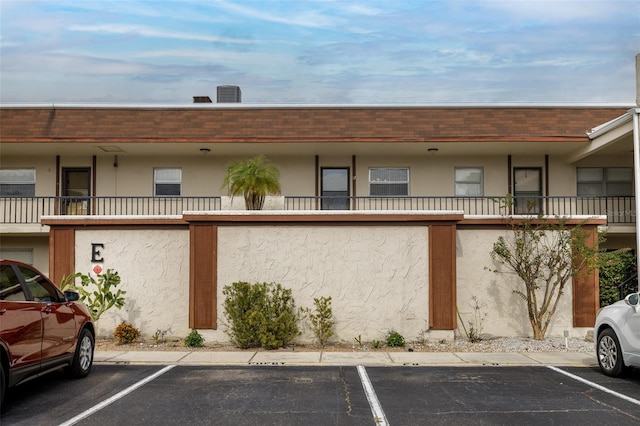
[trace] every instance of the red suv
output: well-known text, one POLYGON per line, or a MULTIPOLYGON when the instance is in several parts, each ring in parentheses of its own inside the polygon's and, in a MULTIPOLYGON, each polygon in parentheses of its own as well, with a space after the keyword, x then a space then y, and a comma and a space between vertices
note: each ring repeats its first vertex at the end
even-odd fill
POLYGON ((89 311, 85 305, 78 301, 79 297, 78 293, 70 291, 61 292, 53 283, 34 267, 20 262, 0 259, 0 404, 4 396, 6 389, 48 372, 64 367, 72 378, 80 378, 88 375, 92 367, 95 338, 95 330, 89 311))

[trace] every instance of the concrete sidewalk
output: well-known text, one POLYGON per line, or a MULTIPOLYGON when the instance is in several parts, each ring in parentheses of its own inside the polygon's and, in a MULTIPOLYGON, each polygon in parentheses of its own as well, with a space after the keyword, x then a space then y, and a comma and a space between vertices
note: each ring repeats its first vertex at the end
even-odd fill
POLYGON ((167 364, 190 365, 257 365, 274 366, 297 365, 332 366, 476 366, 480 365, 495 366, 530 366, 543 365, 566 366, 597 366, 596 354, 571 352, 538 352, 516 353, 505 352, 495 353, 473 352, 389 352, 382 351, 370 352, 334 352, 230 351, 95 351, 94 358, 95 363, 116 364, 167 364))

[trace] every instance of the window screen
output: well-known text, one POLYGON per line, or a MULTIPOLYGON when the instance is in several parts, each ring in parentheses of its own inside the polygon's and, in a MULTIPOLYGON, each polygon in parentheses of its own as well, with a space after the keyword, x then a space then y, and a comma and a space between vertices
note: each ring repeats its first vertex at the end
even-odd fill
POLYGON ((405 196, 409 195, 409 172, 408 168, 373 168, 369 170, 369 174, 370 196, 405 196))
POLYGON ((35 169, 0 169, 0 196, 9 197, 35 197, 35 169))
POLYGON ((156 168, 154 171, 154 176, 155 196, 181 196, 181 169, 177 168, 156 168))

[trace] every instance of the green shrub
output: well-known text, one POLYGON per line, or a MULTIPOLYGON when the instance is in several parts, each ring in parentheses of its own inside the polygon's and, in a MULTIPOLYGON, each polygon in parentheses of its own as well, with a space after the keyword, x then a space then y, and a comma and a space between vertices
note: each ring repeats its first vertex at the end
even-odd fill
POLYGON ((627 295, 625 294, 620 294, 620 289, 617 287, 636 273, 634 269, 637 261, 630 248, 599 254, 599 275, 600 297, 600 307, 606 306, 615 302, 627 295))
POLYGON ((296 323, 298 318, 295 311, 295 305, 290 289, 283 288, 280 284, 270 283, 260 283, 250 284, 246 282, 237 282, 223 288, 224 302, 224 313, 227 327, 226 331, 232 343, 241 348, 262 347, 268 349, 274 349, 285 346, 292 341, 300 333, 296 323))
POLYGON ((132 343, 141 337, 141 332, 135 327, 131 324, 124 321, 117 326, 118 327, 114 330, 113 335, 116 339, 117 344, 119 345, 132 343))
POLYGON ((188 336, 185 339, 185 346, 190 347, 200 347, 204 346, 204 342, 205 340, 203 336, 196 330, 192 329, 188 336))
POLYGON ((405 342, 405 340, 403 336, 397 332, 393 330, 391 330, 388 334, 386 338, 386 342, 389 347, 399 347, 404 346, 405 342))
POLYGON ((334 324, 331 304, 332 298, 330 297, 323 297, 319 298, 314 298, 315 311, 312 312, 308 307, 300 310, 308 318, 311 323, 311 327, 320 345, 324 348, 329 338, 334 335, 333 328, 334 324))
POLYGON ((121 283, 121 279, 117 271, 109 269, 103 274, 97 275, 97 280, 90 275, 86 275, 79 272, 65 277, 61 281, 60 287, 63 291, 70 289, 77 291, 80 296, 80 300, 87 306, 94 321, 97 322, 102 314, 113 307, 121 309, 125 302, 124 296, 127 292, 120 289, 114 289, 121 283), (80 277, 80 287, 75 286, 75 279, 80 277))

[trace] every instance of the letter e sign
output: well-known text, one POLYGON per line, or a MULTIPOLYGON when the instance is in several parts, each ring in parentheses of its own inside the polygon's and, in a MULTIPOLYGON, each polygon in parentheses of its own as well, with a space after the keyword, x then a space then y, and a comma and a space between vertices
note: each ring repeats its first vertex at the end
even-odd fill
POLYGON ((91 259, 91 263, 100 263, 104 262, 104 260, 102 256, 102 249, 104 249, 104 244, 102 243, 92 243, 91 246, 92 246, 91 259))

